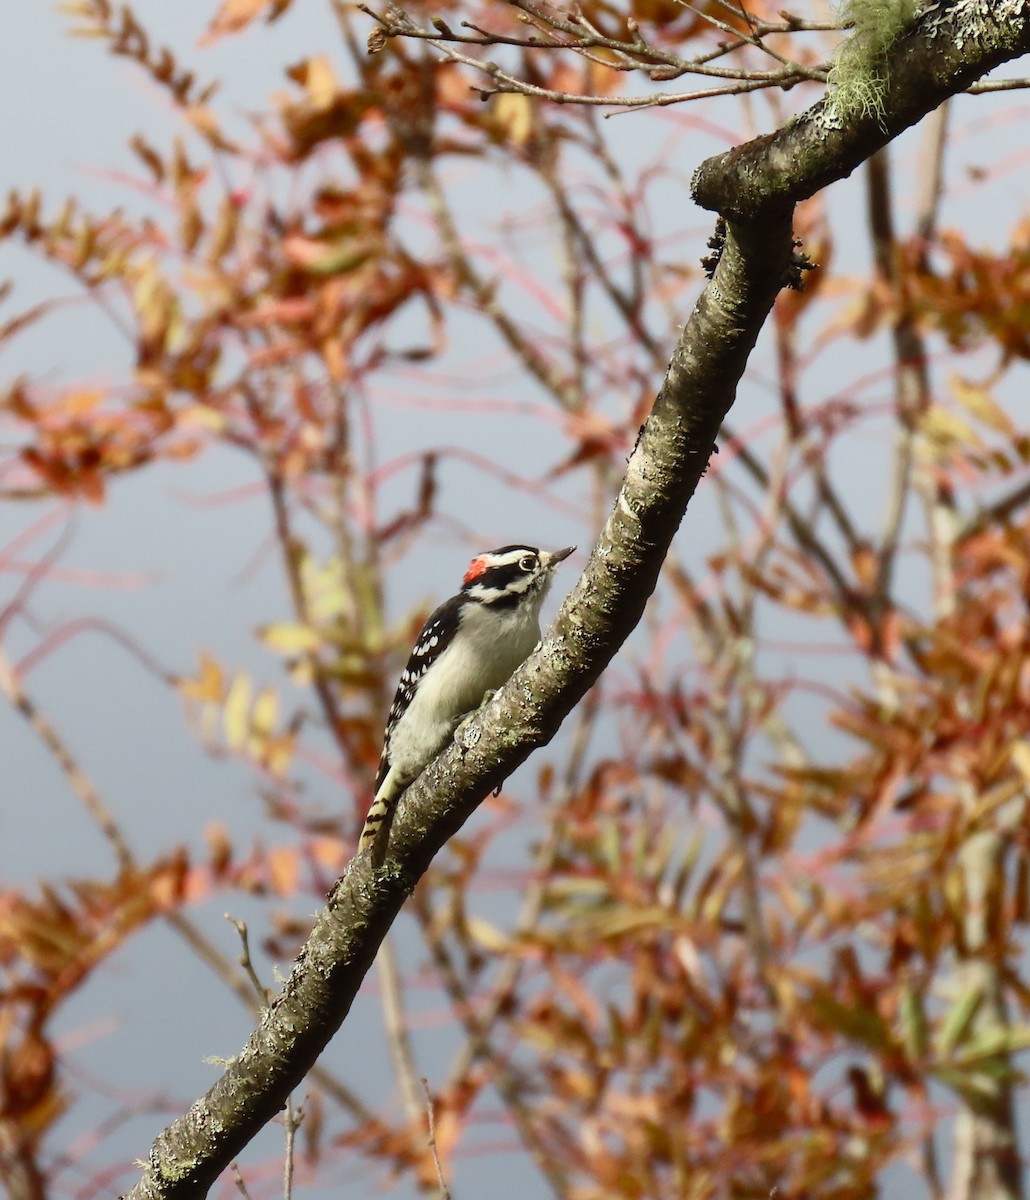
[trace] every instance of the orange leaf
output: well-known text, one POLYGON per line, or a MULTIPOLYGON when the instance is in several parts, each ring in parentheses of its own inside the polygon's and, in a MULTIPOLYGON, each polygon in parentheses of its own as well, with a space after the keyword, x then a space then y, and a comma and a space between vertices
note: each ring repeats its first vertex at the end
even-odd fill
POLYGON ((211 22, 208 32, 201 38, 201 45, 207 45, 221 37, 240 31, 261 15, 265 9, 271 10, 268 16, 269 22, 284 12, 289 5, 290 0, 224 0, 211 22))
POLYGON ((269 881, 276 894, 283 896, 291 895, 296 891, 299 872, 297 853, 293 847, 280 847, 269 850, 266 857, 269 881))

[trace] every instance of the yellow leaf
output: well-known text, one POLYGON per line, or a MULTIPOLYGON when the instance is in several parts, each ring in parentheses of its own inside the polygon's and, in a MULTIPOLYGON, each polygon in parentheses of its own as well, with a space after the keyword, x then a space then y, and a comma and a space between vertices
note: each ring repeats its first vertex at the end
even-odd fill
POLYGON ((321 643, 321 638, 318 632, 309 626, 295 623, 280 623, 261 627, 258 631, 258 635, 262 642, 271 649, 280 653, 295 654, 312 651, 318 648, 321 643))
POLYGON ((251 729, 257 736, 267 736, 274 730, 278 715, 278 698, 274 690, 269 687, 264 687, 258 693, 254 701, 250 723, 251 729))
MULTIPOLYGON (((196 427, 206 432, 221 434, 228 428, 229 422, 224 414, 208 405, 202 404, 194 404, 183 408, 178 419, 179 426, 183 428, 191 428, 196 427)), ((137 371, 137 378, 141 375, 137 371)))
POLYGON ((957 442, 967 447, 981 444, 980 440, 969 423, 958 415, 938 406, 934 406, 927 411, 920 422, 923 433, 942 448, 949 448, 957 442))
POLYGON ((515 145, 522 148, 533 133, 533 105, 530 96, 514 93, 502 93, 495 98, 493 104, 493 115, 498 124, 502 127, 508 138, 515 145))
POLYGON ((221 127, 215 114, 209 106, 198 104, 191 104, 186 107, 185 114, 190 123, 197 132, 209 138, 216 139, 221 136, 221 127))
POLYGON ((73 391, 65 396, 62 405, 64 411, 70 415, 79 415, 88 413, 93 411, 100 405, 104 398, 104 392, 93 390, 73 391))
POLYGON ((1010 435, 1014 434, 1014 425, 1011 419, 987 389, 972 384, 956 375, 951 381, 951 391, 956 401, 976 419, 1003 434, 1010 435))
POLYGON ((292 733, 268 738, 262 745, 261 761, 270 774, 277 778, 282 778, 286 773, 292 761, 296 740, 292 733))
POLYGON ((226 740, 229 747, 235 750, 241 749, 246 742, 249 725, 248 721, 252 691, 252 687, 249 675, 242 672, 233 679, 224 707, 223 724, 226 740))
POLYGON ((221 666, 206 652, 201 650, 199 674, 192 679, 184 678, 179 680, 177 686, 180 694, 189 699, 204 703, 218 703, 221 699, 224 687, 224 676, 221 666))
POLYGON ((505 936, 491 923, 481 918, 474 916, 469 916, 467 923, 468 931, 475 942, 490 952, 502 953, 509 948, 510 940, 505 936))
POLYGON ((1017 740, 1011 748, 1010 753, 1012 762, 1022 776, 1025 782, 1030 783, 1030 747, 1024 740, 1017 740))
POLYGON ((134 287, 134 304, 137 311, 141 316, 145 316, 163 299, 165 288, 163 280, 152 256, 147 256, 140 261, 134 287))
POLYGON ((307 93, 313 107, 318 110, 326 110, 331 106, 339 89, 338 80, 327 55, 316 55, 308 59, 305 82, 307 93))

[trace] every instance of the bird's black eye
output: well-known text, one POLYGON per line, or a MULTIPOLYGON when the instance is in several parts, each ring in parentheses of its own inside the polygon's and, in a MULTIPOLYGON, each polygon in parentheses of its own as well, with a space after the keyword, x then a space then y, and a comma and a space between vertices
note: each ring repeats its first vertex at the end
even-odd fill
POLYGON ((527 573, 535 570, 537 566, 537 559, 535 555, 524 555, 519 561, 519 568, 527 573))

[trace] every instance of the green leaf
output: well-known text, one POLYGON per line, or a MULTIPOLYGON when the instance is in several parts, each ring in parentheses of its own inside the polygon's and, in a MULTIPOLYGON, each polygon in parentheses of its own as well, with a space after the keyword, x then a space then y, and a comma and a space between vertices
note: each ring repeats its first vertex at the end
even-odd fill
POLYGON ((955 1048, 965 1040, 969 1033, 971 1023, 981 1005, 983 998, 982 989, 977 985, 973 985, 953 1006, 944 1020, 937 1037, 937 1053, 942 1058, 950 1058, 955 1048))

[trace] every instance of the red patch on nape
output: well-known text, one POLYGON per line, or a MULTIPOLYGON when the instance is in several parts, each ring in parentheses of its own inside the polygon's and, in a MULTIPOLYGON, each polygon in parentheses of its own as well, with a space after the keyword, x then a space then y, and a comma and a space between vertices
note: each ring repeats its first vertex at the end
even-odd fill
POLYGON ((487 560, 483 557, 476 557, 470 562, 463 580, 464 585, 469 584, 481 576, 487 569, 487 560))

